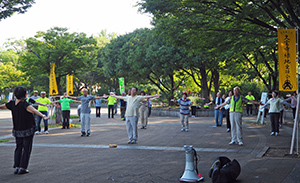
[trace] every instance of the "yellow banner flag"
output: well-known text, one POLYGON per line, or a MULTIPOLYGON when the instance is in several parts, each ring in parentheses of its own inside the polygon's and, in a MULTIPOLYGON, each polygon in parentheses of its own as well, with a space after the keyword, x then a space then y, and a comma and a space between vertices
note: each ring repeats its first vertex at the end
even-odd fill
POLYGON ((296 76, 297 74, 296 67, 297 69, 296 58, 296 30, 294 29, 278 29, 278 46, 279 68, 279 90, 282 91, 296 91, 297 89, 297 80, 296 76))
POLYGON ((68 95, 72 95, 73 93, 73 73, 72 75, 68 75, 66 76, 67 78, 67 91, 68 95))
POLYGON ((51 64, 50 75, 50 95, 56 95, 58 94, 58 90, 57 85, 55 73, 55 63, 53 63, 51 64))

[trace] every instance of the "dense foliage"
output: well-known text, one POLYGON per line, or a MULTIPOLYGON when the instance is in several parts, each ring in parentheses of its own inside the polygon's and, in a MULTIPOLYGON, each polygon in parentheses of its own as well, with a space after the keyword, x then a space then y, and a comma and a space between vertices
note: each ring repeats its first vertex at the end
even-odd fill
POLYGON ((35 36, 24 40, 9 40, 0 51, 0 66, 2 70, 0 77, 0 89, 2 93, 18 85, 24 85, 32 89, 47 90, 49 83, 49 72, 51 63, 56 63, 56 77, 61 95, 65 90, 65 75, 74 73, 76 94, 84 87, 91 89, 91 91, 103 94, 113 90, 119 93, 118 84, 118 77, 124 77, 127 89, 133 86, 138 86, 142 89, 152 94, 161 93, 168 103, 171 98, 179 96, 183 92, 195 92, 208 99, 218 91, 226 93, 236 85, 241 86, 244 95, 250 90, 258 99, 262 91, 278 90, 277 28, 292 28, 300 26, 300 9, 297 0, 277 0, 253 1, 241 0, 237 1, 227 0, 140 0, 138 4, 140 11, 153 14, 153 29, 139 29, 124 35, 109 34, 105 31, 93 36, 88 36, 84 33, 71 33, 67 28, 55 27, 45 32, 37 32, 35 36))

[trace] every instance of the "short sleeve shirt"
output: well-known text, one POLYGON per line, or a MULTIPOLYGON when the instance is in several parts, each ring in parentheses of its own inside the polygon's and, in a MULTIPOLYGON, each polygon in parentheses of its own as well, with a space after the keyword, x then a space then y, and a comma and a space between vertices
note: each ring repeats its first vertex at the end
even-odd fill
POLYGON ((193 98, 192 96, 188 98, 191 100, 189 101, 193 102, 192 106, 197 106, 197 103, 198 97, 194 96, 193 98))
MULTIPOLYGON (((51 101, 46 97, 42 98, 40 98, 36 99, 36 102, 39 102, 43 104, 51 104, 51 101)), ((38 107, 38 111, 48 111, 48 107, 47 106, 43 106, 39 105, 38 107)))
POLYGON ((114 105, 116 102, 117 101, 115 97, 109 96, 107 100, 108 100, 108 105, 114 105))
POLYGON ((86 96, 81 96, 77 97, 77 100, 81 101, 81 113, 86 113, 84 114, 88 113, 91 113, 91 110, 89 104, 90 101, 95 99, 95 97, 93 96, 87 95, 89 96, 84 97, 86 96))
POLYGON ((14 99, 6 104, 7 109, 11 110, 12 114, 13 124, 13 128, 15 132, 15 136, 18 137, 25 137, 33 135, 35 131, 35 122, 33 114, 27 111, 27 107, 30 105, 29 103, 25 101, 20 101, 16 106, 14 99))
POLYGON ((102 98, 100 99, 95 99, 96 105, 94 106, 98 107, 101 107, 101 104, 103 99, 102 98))
POLYGON ((146 96, 133 96, 135 97, 129 96, 125 96, 127 97, 123 97, 123 98, 127 103, 126 111, 125 116, 128 117, 138 116, 139 112, 138 114, 139 105, 140 101, 146 98, 144 97, 146 96))
POLYGON ((62 111, 69 111, 70 109, 70 103, 74 102, 73 101, 72 99, 64 98, 62 99, 59 100, 59 101, 61 104, 62 111))

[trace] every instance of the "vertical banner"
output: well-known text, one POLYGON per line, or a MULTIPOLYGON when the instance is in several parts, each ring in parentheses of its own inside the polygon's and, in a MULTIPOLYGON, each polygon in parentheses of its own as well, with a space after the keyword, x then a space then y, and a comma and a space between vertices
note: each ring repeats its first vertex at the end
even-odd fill
POLYGON ((67 91, 68 95, 72 95, 73 93, 73 73, 72 75, 68 75, 66 76, 67 78, 67 91))
POLYGON ((57 85, 55 73, 55 63, 53 63, 51 64, 50 75, 50 95, 56 95, 58 94, 58 90, 57 85))
POLYGON ((119 84, 120 94, 122 94, 122 92, 125 92, 125 85, 124 78, 119 78, 119 84))
POLYGON ((294 29, 278 29, 278 46, 279 68, 279 90, 282 91, 296 91, 297 89, 297 81, 296 74, 297 76, 296 66, 297 68, 296 61, 296 30, 294 29))

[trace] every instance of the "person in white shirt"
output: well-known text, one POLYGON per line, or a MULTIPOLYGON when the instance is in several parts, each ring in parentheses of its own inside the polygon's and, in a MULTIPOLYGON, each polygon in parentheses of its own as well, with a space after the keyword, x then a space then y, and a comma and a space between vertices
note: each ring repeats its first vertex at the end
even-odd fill
POLYGON ((116 98, 117 99, 122 99, 126 101, 127 103, 125 116, 126 118, 126 127, 129 139, 128 144, 134 144, 136 143, 138 139, 137 128, 138 117, 139 111, 139 105, 141 100, 151 98, 157 98, 161 96, 162 95, 143 96, 139 96, 137 95, 138 89, 137 87, 133 87, 131 90, 131 96, 117 96, 114 94, 111 95, 111 96, 116 98))

